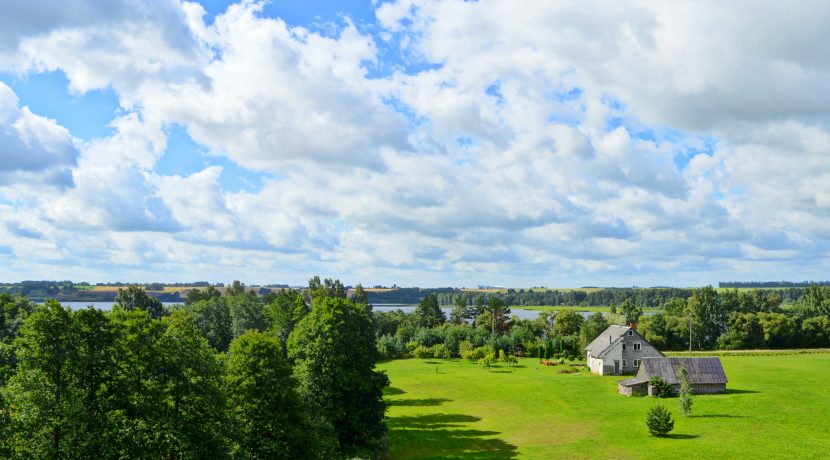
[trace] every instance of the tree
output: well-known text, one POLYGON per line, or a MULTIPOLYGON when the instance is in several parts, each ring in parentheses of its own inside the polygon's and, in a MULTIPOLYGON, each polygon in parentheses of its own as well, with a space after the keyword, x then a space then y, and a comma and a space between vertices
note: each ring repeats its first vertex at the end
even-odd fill
POLYGON ((663 436, 673 430, 674 426, 674 422, 669 411, 662 405, 659 404, 654 406, 648 411, 646 423, 650 434, 657 436, 663 436))
POLYGON ((580 346, 583 350, 609 326, 608 322, 602 314, 603 313, 593 313, 582 325, 580 331, 580 346))
POLYGON ((625 317, 626 324, 637 323, 640 316, 642 316, 643 312, 642 308, 626 298, 620 305, 618 308, 619 313, 625 317))
POLYGON ((253 329, 263 331, 268 327, 263 312, 263 305, 261 299, 253 292, 249 291, 227 297, 225 301, 228 303, 232 336, 237 337, 244 333, 245 331, 253 329))
POLYGON ((324 297, 347 298, 347 292, 345 287, 338 278, 334 280, 326 278, 322 283, 319 276, 315 276, 310 279, 307 291, 307 294, 311 299, 326 298, 324 297))
POLYGON ((143 310, 148 312, 153 319, 158 319, 166 313, 161 302, 156 298, 148 295, 142 286, 130 285, 126 289, 119 288, 115 300, 115 305, 127 311, 138 310, 143 310))
POLYGON ((685 364, 682 364, 678 370, 678 378, 680 382, 679 395, 679 403, 681 411, 685 417, 690 415, 693 402, 692 399, 693 389, 688 376, 688 371, 685 364))
POLYGON ((309 422, 305 407, 297 392, 297 382, 292 376, 292 369, 283 357, 282 348, 278 338, 251 329, 236 339, 231 344, 226 366, 225 382, 234 434, 232 451, 237 458, 272 458, 277 459, 310 458, 314 456, 314 432, 309 422))
POLYGON ((19 336, 15 340, 18 363, 17 372, 9 381, 11 405, 18 410, 14 417, 20 424, 13 442, 22 456, 33 458, 66 458, 71 454, 72 437, 81 433, 74 431, 74 416, 83 410, 79 392, 74 389, 73 375, 77 358, 77 336, 74 331, 72 311, 62 307, 56 300, 50 299, 30 316, 21 327, 19 336))
POLYGON ((274 296, 273 300, 264 307, 263 313, 271 331, 275 332, 279 338, 283 352, 286 353, 286 346, 289 335, 296 325, 310 310, 303 297, 302 292, 291 289, 282 289, 274 296))
POLYGON ((415 312, 420 326, 425 327, 434 327, 446 322, 446 316, 440 307, 436 296, 432 294, 429 294, 424 297, 416 308, 415 312))
POLYGON ((487 308, 491 316, 491 333, 493 336, 506 332, 509 328, 509 316, 511 312, 510 308, 505 303, 503 300, 497 297, 491 297, 488 302, 487 308))
POLYGON ((221 297, 221 293, 217 289, 210 285, 203 289, 194 288, 190 290, 187 295, 185 301, 185 305, 190 305, 200 301, 207 301, 213 299, 217 299, 221 297))
POLYGON ((351 298, 354 303, 360 305, 364 305, 370 307, 368 296, 368 294, 363 287, 362 284, 358 284, 355 288, 355 291, 351 298))
POLYGON ((233 336, 232 331, 232 324, 230 310, 226 299, 218 296, 212 295, 206 298, 185 306, 184 310, 188 312, 210 345, 215 349, 222 352, 227 351, 231 340, 233 336))
POLYGON ((294 372, 300 384, 301 397, 310 403, 316 420, 332 425, 342 451, 347 453, 356 451, 361 447, 374 444, 385 432, 383 421, 385 406, 382 399, 382 389, 389 384, 386 374, 374 370, 378 354, 376 347, 372 319, 367 311, 349 300, 341 298, 325 298, 317 302, 311 312, 300 321, 290 335, 288 342, 288 356, 295 363, 294 372))
POLYGON ((233 297, 238 295, 245 294, 246 290, 245 289, 245 284, 238 280, 234 280, 230 285, 225 288, 224 293, 224 297, 233 297))
POLYGON ((584 319, 580 313, 570 310, 562 310, 556 314, 554 323, 552 329, 552 333, 557 336, 567 336, 579 334, 584 319))
POLYGON ((812 347, 826 347, 830 346, 830 318, 827 316, 818 316, 805 319, 802 324, 802 328, 805 345, 812 347))
POLYGON ((464 296, 460 295, 455 297, 454 302, 454 307, 451 313, 450 317, 450 321, 455 324, 460 324, 469 318, 468 299, 464 296))

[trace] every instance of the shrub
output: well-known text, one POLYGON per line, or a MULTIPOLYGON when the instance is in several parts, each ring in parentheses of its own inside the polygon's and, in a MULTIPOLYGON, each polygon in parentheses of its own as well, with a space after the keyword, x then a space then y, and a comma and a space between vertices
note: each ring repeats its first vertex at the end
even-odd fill
POLYGON ((649 381, 649 385, 653 387, 653 396, 657 397, 666 398, 673 396, 673 389, 671 385, 665 382, 662 378, 658 376, 653 376, 649 381))
POLYGON ((495 359, 495 351, 492 346, 484 345, 485 346, 475 348, 471 350, 466 359, 475 360, 479 360, 483 358, 488 355, 493 355, 493 359, 495 359))
POLYGON ((649 411, 647 415, 646 423, 650 433, 655 436, 663 436, 674 429, 674 422, 669 411, 663 406, 658 404, 652 407, 649 411))
POLYGON ((376 347, 381 357, 386 359, 393 358, 398 358, 402 356, 406 348, 398 336, 384 335, 377 339, 376 343, 376 347))
POLYGON ((466 359, 472 359, 471 355, 474 349, 474 348, 470 340, 465 340, 459 343, 459 354, 461 358, 466 359))
POLYGON ((422 359, 431 358, 433 357, 433 352, 432 347, 426 347, 422 345, 418 345, 411 351, 412 355, 416 358, 422 359))
MULTIPOLYGON (((491 351, 490 351, 478 360, 478 364, 489 368, 491 366, 495 363, 496 359, 495 352, 491 351)), ((479 347, 482 348, 486 348, 484 347, 479 347)))
POLYGON ((430 347, 433 358, 442 359, 451 359, 451 350, 443 344, 437 344, 430 347))

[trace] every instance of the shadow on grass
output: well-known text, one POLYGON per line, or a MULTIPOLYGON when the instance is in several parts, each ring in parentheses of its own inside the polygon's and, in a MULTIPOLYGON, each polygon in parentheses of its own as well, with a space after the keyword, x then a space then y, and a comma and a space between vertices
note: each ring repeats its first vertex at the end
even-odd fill
POLYGON ((723 393, 719 393, 722 394, 745 394, 760 393, 759 391, 751 390, 735 389, 729 388, 723 393))
POLYGON ((387 406, 410 406, 417 407, 432 406, 436 406, 452 400, 441 398, 424 398, 422 399, 404 399, 392 400, 386 401, 387 406))
POLYGON ((690 415, 687 417, 692 418, 746 418, 746 416, 740 415, 718 414, 706 414, 702 415, 690 415))
POLYGON ((441 364, 441 362, 433 361, 424 361, 424 364, 433 365, 441 364))
POLYGON ((391 417, 387 422, 390 432, 390 439, 394 456, 407 457, 423 457, 449 459, 512 459, 517 457, 517 447, 494 437, 499 432, 478 430, 465 428, 464 424, 477 422, 480 418, 462 414, 447 414, 439 413, 416 416, 391 417))
POLYGON ((511 373, 514 371, 507 369, 491 369, 490 372, 495 373, 511 373))
POLYGON ((663 437, 661 438, 674 439, 693 439, 701 437, 699 435, 683 434, 667 434, 660 437, 663 437))
POLYGON ((383 395, 386 396, 391 396, 405 394, 406 392, 398 388, 392 387, 388 387, 383 390, 383 395))

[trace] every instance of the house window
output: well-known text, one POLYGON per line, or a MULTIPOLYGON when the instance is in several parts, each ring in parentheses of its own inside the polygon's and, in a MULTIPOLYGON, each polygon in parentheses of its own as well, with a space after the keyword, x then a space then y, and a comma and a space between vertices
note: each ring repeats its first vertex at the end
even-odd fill
POLYGON ((622 362, 622 366, 625 367, 627 366, 627 360, 623 359, 622 362))
POLYGON ((622 343, 622 351, 625 351, 626 349, 626 344, 624 343, 622 343))
POLYGON ((636 358, 633 362, 634 367, 639 367, 640 365, 641 360, 637 359, 636 358))
POLYGON ((641 349, 641 344, 639 342, 635 342, 634 345, 634 351, 640 351, 641 349))
POLYGON ((633 330, 629 330, 628 333, 629 336, 632 336, 633 334, 633 330))

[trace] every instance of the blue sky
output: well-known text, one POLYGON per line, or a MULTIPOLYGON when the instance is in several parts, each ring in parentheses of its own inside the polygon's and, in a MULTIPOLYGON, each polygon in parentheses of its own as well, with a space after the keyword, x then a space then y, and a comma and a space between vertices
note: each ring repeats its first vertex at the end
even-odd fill
POLYGON ((419 1, 201 2, 159 1, 146 6, 128 0, 100 3, 35 1, 27 7, 7 6, 0 17, 0 201, 0 280, 67 279, 94 281, 204 280, 302 284, 314 273, 366 285, 642 286, 659 285, 691 286, 728 280, 827 279, 830 230, 830 116, 828 6, 806 1, 798 7, 690 2, 670 5, 595 1, 576 4, 542 2, 519 9, 508 2, 419 1), (788 32, 770 36, 769 28, 788 32))

